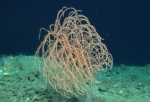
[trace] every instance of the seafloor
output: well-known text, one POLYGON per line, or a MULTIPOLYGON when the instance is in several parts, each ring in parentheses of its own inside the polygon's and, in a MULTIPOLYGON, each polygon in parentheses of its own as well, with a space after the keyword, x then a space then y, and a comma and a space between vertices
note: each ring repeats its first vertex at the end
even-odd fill
POLYGON ((4 55, 0 57, 0 102, 150 102, 150 65, 142 66, 134 66, 122 65, 114 66, 111 70, 109 69, 105 72, 100 72, 102 73, 97 76, 97 81, 98 79, 101 83, 100 84, 96 84, 92 83, 92 87, 89 91, 89 97, 85 96, 73 97, 69 99, 64 97, 60 94, 56 92, 50 87, 48 83, 46 85, 44 76, 43 78, 42 72, 38 72, 40 71, 35 67, 34 62, 34 56, 27 56, 23 55, 15 56, 4 56, 4 55))

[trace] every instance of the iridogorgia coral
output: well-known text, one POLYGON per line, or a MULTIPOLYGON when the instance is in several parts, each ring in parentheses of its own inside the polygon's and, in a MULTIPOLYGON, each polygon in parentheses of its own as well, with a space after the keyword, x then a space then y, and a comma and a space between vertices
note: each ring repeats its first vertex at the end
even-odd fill
POLYGON ((105 71, 109 66, 110 68, 113 66, 113 62, 112 55, 109 53, 105 44, 101 42, 102 39, 97 32, 94 26, 91 25, 87 17, 79 13, 81 12, 81 11, 71 7, 69 8, 64 7, 58 12, 55 24, 50 24, 49 29, 41 28, 40 31, 43 30, 47 31, 47 35, 45 35, 44 39, 39 46, 34 57, 44 64, 38 66, 43 68, 43 74, 47 79, 47 80, 50 84, 56 91, 69 98, 72 95, 78 96, 79 94, 83 95, 84 94, 88 94, 87 87, 87 82, 90 81, 96 83, 100 82, 93 77, 98 74, 99 71, 105 71), (41 59, 37 56, 42 55, 42 59, 41 59), (69 14, 66 16, 64 15, 69 14))

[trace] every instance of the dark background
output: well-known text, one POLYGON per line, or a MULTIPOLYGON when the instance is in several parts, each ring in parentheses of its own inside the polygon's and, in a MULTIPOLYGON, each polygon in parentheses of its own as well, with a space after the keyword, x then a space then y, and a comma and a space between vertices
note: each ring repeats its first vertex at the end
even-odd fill
MULTIPOLYGON (((39 29, 42 27, 48 29, 49 25, 55 23, 55 21, 58 10, 62 9, 63 6, 70 7, 74 7, 74 8, 82 10, 82 14, 88 17, 92 25, 96 27, 97 32, 99 33, 101 37, 105 39, 103 42, 106 44, 109 51, 113 56, 114 60, 114 64, 119 65, 119 64, 138 65, 145 65, 150 63, 150 5, 150 0, 1 0, 0 3, 0 54, 28 54, 33 55, 35 52, 38 46, 42 40, 38 40, 39 29)), ((44 34, 42 34, 43 39, 44 34)))

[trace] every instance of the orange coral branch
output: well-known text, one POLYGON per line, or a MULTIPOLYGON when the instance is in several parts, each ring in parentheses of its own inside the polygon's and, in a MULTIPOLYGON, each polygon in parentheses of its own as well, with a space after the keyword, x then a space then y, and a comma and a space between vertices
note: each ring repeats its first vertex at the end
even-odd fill
MULTIPOLYGON (((77 10, 71 7, 69 8, 64 7, 58 12, 57 17, 55 23, 50 25, 50 30, 47 30, 45 28, 41 28, 40 32, 42 29, 46 30, 48 32, 44 39, 41 43, 36 52, 35 57, 37 59, 42 63, 43 61, 42 68, 43 66, 43 74, 47 79, 50 84, 56 91, 69 98, 72 95, 78 96, 78 94, 88 94, 87 91, 87 84, 85 84, 89 81, 92 81, 96 83, 98 82, 94 77, 94 75, 98 73, 99 70, 105 70, 109 67, 111 68, 113 65, 113 61, 112 56, 108 51, 106 45, 101 42, 102 39, 96 31, 95 27, 91 25, 87 17, 81 14, 79 14, 80 10, 77 10), (42 57, 42 60, 38 57, 41 53, 42 57), (67 12, 69 16, 64 17, 67 12)), ((38 66, 39 69, 41 66, 40 64, 39 68, 38 66)))

